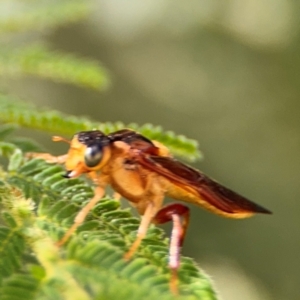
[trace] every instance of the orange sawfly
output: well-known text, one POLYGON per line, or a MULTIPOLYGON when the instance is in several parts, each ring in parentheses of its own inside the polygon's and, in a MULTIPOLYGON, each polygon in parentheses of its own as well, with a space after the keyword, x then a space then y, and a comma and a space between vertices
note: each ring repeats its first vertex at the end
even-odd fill
POLYGON ((177 273, 180 262, 180 251, 189 222, 190 214, 189 208, 185 205, 180 203, 175 203, 163 206, 163 201, 166 196, 194 204, 224 217, 237 219, 249 217, 256 213, 271 214, 269 210, 249 200, 211 179, 199 171, 184 164, 172 157, 167 148, 156 141, 152 141, 133 130, 123 129, 107 135, 98 130, 80 132, 74 135, 71 141, 55 136, 53 141, 63 141, 71 144, 68 153, 61 156, 53 156, 47 153, 32 153, 28 156, 42 158, 49 162, 65 164, 66 171, 64 178, 74 178, 85 174, 95 182, 95 194, 88 204, 82 208, 76 217, 72 226, 57 244, 61 245, 65 243, 85 219, 88 213, 105 194, 105 189, 109 184, 117 194, 127 199, 137 210, 142 217, 138 230, 136 239, 124 257, 127 260, 131 258, 146 235, 150 223, 160 224, 172 221, 173 225, 170 242, 169 255, 169 266, 171 270, 170 288, 174 294, 178 294, 178 278, 177 273))

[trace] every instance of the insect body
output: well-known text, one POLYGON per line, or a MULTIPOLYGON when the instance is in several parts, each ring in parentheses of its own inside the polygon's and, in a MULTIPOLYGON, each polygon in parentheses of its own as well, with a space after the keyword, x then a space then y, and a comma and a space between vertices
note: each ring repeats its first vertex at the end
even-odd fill
POLYGON ((271 212, 261 206, 250 201, 216 182, 200 172, 178 161, 172 157, 166 147, 148 139, 136 132, 128 129, 124 129, 107 135, 98 130, 81 132, 75 135, 70 142, 60 137, 54 137, 53 141, 64 141, 70 144, 68 154, 56 157, 45 153, 35 153, 30 156, 42 158, 50 162, 59 163, 64 163, 66 168, 65 178, 74 178, 84 173, 95 181, 95 195, 76 217, 73 225, 66 233, 58 245, 65 243, 82 222, 93 207, 104 195, 106 186, 111 185, 116 192, 131 202, 142 217, 138 230, 136 239, 124 257, 129 260, 137 249, 145 236, 150 223, 161 224, 172 220, 173 226, 170 242, 169 259, 169 265, 171 272, 170 287, 174 294, 178 293, 177 272, 179 265, 179 255, 189 221, 189 208, 183 204, 175 203, 163 207, 163 201, 165 196, 192 203, 205 208, 212 212, 228 218, 244 218, 249 217, 256 213, 263 213, 270 214, 271 212))

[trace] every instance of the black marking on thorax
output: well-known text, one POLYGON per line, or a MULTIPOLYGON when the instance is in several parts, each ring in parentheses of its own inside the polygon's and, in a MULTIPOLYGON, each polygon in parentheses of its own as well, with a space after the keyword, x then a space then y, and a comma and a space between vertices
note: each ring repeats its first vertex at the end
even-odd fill
POLYGON ((110 143, 110 141, 108 137, 102 132, 98 130, 94 130, 92 131, 83 131, 78 133, 77 136, 79 142, 89 147, 89 146, 97 144, 103 146, 104 146, 110 143))

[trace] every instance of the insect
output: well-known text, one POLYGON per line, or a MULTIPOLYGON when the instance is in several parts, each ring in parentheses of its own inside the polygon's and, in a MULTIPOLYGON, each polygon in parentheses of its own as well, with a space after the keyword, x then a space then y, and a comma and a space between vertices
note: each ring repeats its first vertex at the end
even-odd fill
POLYGON ((47 153, 31 153, 30 156, 44 159, 49 162, 65 164, 66 171, 65 178, 75 178, 84 173, 95 182, 95 195, 89 202, 77 215, 73 224, 57 244, 63 245, 83 222, 89 212, 104 195, 106 186, 110 185, 117 193, 127 199, 137 210, 142 217, 137 233, 136 239, 124 257, 127 261, 131 258, 146 235, 150 223, 161 224, 171 221, 173 224, 170 241, 169 256, 169 267, 171 271, 170 282, 170 289, 174 294, 178 294, 178 278, 177 273, 180 263, 180 252, 189 222, 190 214, 189 208, 185 205, 180 203, 175 203, 163 206, 163 201, 165 196, 195 204, 223 217, 240 219, 249 217, 256 213, 270 214, 270 211, 230 190, 198 171, 184 164, 173 158, 165 146, 155 141, 151 141, 137 132, 128 129, 124 129, 106 135, 102 132, 97 130, 80 132, 74 135, 72 141, 56 136, 52 137, 54 141, 62 141, 70 144, 68 154, 60 156, 53 156, 47 153))

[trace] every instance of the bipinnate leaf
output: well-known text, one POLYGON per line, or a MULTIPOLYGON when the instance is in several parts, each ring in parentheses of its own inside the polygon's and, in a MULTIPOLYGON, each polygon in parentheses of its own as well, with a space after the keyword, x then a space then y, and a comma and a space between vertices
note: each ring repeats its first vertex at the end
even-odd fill
MULTIPOLYGON (((82 300, 103 299, 107 300, 146 299, 174 299, 169 289, 170 272, 167 265, 168 241, 161 229, 151 226, 148 234, 133 259, 127 262, 122 257, 134 240, 139 220, 133 217, 130 210, 120 208, 120 202, 106 195, 90 213, 87 219, 80 227, 65 246, 58 248, 54 243, 59 240, 72 223, 79 209, 89 201, 93 194, 93 189, 88 183, 81 179, 68 180, 61 177, 63 170, 60 166, 50 165, 39 159, 27 160, 23 158, 17 170, 13 169, 3 173, 0 183, 0 195, 2 210, 2 218, 7 225, 0 227, 0 299, 11 299, 15 300, 28 299, 74 299, 82 300)), ((195 264, 193 260, 183 257, 179 273, 180 285, 180 295, 176 299, 189 299, 216 300, 217 298, 209 279, 195 264)))
POLYGON ((64 114, 51 110, 44 110, 38 109, 34 106, 17 100, 9 96, 0 93, 0 121, 7 123, 11 123, 30 128, 50 132, 56 135, 61 134, 71 137, 76 133, 80 131, 98 129, 106 133, 110 133, 125 128, 129 128, 137 131, 149 138, 162 143, 169 148, 172 153, 188 160, 193 161, 201 157, 201 152, 199 151, 198 142, 181 135, 176 135, 171 131, 164 131, 161 126, 156 126, 149 124, 147 124, 140 126, 134 123, 126 125, 124 123, 120 122, 113 123, 109 122, 102 123, 93 121, 87 118, 77 117, 64 114))
POLYGON ((32 45, 23 47, 13 50, 2 51, 2 55, 0 55, 0 75, 7 77, 16 78, 22 75, 32 75, 58 82, 73 84, 82 87, 99 90, 106 89, 109 83, 108 76, 108 72, 95 60, 80 57, 73 54, 52 50, 47 47, 40 44, 34 44, 32 45))
POLYGON ((59 26, 78 21, 87 16, 87 15, 91 8, 89 0, 53 0, 49 3, 48 1, 35 1, 37 0, 25 1, 11 0, 9 1, 4 1, 6 5, 2 5, 2 10, 4 14, 1 16, 0 25, 0 34, 33 31, 37 31, 41 32, 46 30, 53 29, 59 26))

